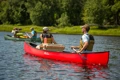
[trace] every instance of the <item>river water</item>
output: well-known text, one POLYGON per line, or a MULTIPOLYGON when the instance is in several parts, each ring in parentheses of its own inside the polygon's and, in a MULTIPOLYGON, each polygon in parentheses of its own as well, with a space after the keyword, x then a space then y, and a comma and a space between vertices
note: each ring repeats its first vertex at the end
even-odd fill
MULTIPOLYGON (((77 64, 55 61, 39 58, 33 57, 35 56, 30 56, 25 54, 23 48, 23 42, 17 42, 8 40, 4 40, 4 35, 8 34, 12 34, 9 32, 0 32, 0 80, 120 80, 120 76, 119 78, 120 72, 120 37, 101 36, 94 36, 95 40, 95 43, 93 51, 110 51, 110 56, 108 66, 107 68, 97 67, 96 67, 92 69, 86 69, 81 67, 77 64)), ((68 51, 72 51, 70 48, 71 45, 79 45, 79 40, 81 37, 81 35, 71 35, 57 34, 53 34, 54 37, 58 44, 59 43, 65 45, 65 50, 68 51)), ((38 42, 37 44, 39 44, 38 42)), ((101 58, 102 60, 102 57, 101 58)))

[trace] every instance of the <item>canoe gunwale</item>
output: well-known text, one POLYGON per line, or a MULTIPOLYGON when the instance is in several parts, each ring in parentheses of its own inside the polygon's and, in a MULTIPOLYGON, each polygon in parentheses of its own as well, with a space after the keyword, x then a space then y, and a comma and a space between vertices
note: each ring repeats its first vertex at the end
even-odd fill
MULTIPOLYGON (((99 53, 103 53, 103 51, 100 51, 100 52, 92 52, 92 53, 91 52, 81 53, 81 54, 99 54, 99 53)), ((37 45, 31 42, 27 42, 28 45, 37 50, 40 50, 40 49, 38 49, 30 45, 31 44, 37 46, 37 45)), ((69 54, 72 53, 72 54, 77 54, 77 53, 69 52, 69 51, 63 51, 64 53, 69 54)), ((48 50, 43 50, 43 51, 48 51, 48 52, 55 52, 55 51, 48 51, 48 50)), ((110 51, 104 51, 104 52, 110 52, 110 51)), ((56 51, 57 52, 57 51, 56 51)))

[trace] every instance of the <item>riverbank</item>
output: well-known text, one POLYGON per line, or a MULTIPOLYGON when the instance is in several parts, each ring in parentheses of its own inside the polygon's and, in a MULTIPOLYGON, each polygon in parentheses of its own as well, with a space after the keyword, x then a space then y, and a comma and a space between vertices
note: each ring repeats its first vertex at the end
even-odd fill
MULTIPOLYGON (((120 36, 120 26, 118 27, 108 27, 101 29, 100 29, 96 26, 91 26, 91 29, 89 33, 93 35, 106 36, 120 36)), ((11 30, 15 27, 22 28, 21 32, 30 32, 30 28, 32 27, 39 33, 43 32, 42 31, 43 26, 42 28, 42 26, 29 25, 25 26, 11 25, 0 25, 0 31, 11 32, 11 30)), ((57 27, 48 27, 50 28, 50 32, 52 33, 61 34, 82 34, 80 27, 81 26, 74 26, 72 27, 59 28, 57 27)))

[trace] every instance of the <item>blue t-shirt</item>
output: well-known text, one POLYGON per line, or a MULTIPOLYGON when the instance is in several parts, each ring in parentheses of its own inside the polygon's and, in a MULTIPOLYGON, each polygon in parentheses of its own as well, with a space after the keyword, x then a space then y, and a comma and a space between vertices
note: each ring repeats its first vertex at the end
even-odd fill
POLYGON ((34 35, 30 38, 37 38, 36 32, 33 30, 32 29, 31 34, 34 35))

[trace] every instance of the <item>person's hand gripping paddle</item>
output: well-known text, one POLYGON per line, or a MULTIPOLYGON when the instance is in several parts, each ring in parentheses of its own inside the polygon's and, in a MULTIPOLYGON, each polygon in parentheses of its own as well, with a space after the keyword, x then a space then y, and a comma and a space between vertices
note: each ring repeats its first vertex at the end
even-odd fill
MULTIPOLYGON (((78 53, 81 57, 82 59, 86 60, 88 59, 80 54, 82 53, 78 53)), ((71 48, 76 52, 77 54, 77 50, 75 48, 71 48)))

